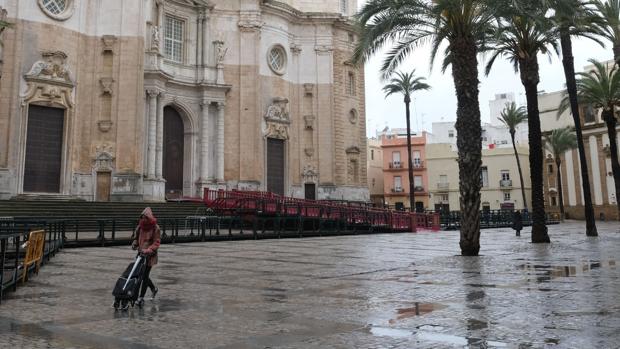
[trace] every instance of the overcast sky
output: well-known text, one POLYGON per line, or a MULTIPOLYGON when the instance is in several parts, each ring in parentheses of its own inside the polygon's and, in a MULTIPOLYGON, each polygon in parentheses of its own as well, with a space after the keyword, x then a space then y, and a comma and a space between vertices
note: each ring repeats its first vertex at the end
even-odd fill
MULTIPOLYGON (((441 71, 441 60, 444 56, 439 56, 432 71, 430 69, 429 48, 425 47, 415 51, 401 66, 399 70, 410 71, 415 68, 417 75, 424 76, 432 87, 430 91, 417 92, 412 99, 412 130, 431 130, 431 123, 439 121, 452 121, 456 119, 456 109, 457 105, 452 76, 450 67, 443 75, 441 71)), ((378 54, 367 63, 365 69, 367 134, 369 138, 375 136, 377 130, 386 127, 406 127, 404 102, 401 95, 393 95, 386 99, 381 89, 385 82, 381 82, 379 70, 384 54, 378 54)), ((489 121, 489 101, 494 99, 495 94, 513 92, 518 103, 525 104, 524 89, 511 64, 504 60, 497 60, 489 76, 484 76, 485 57, 479 57, 480 67, 480 93, 479 97, 482 120, 489 121)), ((553 92, 564 88, 565 81, 561 59, 557 56, 552 57, 551 63, 546 56, 539 56, 540 78, 539 91, 553 92)), ((606 44, 605 48, 589 40, 574 40, 575 71, 581 71, 588 63, 588 59, 592 58, 602 61, 613 59, 611 44, 606 44)))

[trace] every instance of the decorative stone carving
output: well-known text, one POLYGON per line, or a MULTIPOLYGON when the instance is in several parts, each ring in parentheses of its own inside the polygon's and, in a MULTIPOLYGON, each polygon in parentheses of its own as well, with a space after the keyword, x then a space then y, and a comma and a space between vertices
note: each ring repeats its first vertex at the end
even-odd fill
POLYGON ((346 149, 346 153, 352 155, 359 155, 361 152, 359 148, 360 147, 355 146, 351 146, 346 149))
POLYGON ((318 55, 327 55, 332 53, 333 49, 333 47, 328 45, 319 45, 315 46, 315 51, 316 51, 318 55))
POLYGON ((311 158, 314 154, 314 148, 306 148, 305 147, 304 152, 306 156, 311 158))
POLYGON ((312 130, 313 130, 315 117, 314 115, 305 115, 304 118, 305 125, 305 129, 312 130))
POLYGON ((112 85, 114 81, 112 78, 102 78, 101 77, 100 82, 102 89, 102 94, 106 95, 106 94, 111 96, 112 94, 112 85))
POLYGON ((98 121, 98 128, 101 132, 106 133, 110 130, 113 124, 114 123, 110 120, 100 120, 102 121, 98 121))
POLYGON ((261 19, 260 12, 254 11, 242 11, 240 14, 240 19, 238 23, 238 26, 241 32, 255 32, 259 31, 263 27, 264 23, 261 19))
POLYGON ((101 40, 102 40, 103 48, 103 52, 106 53, 106 52, 113 53, 114 49, 114 46, 117 40, 117 37, 113 35, 104 35, 101 40))
POLYGON ((350 123, 352 124, 356 124, 358 120, 358 114, 356 110, 355 109, 351 109, 350 113, 349 111, 349 116, 348 118, 350 123))
POLYGON ((93 167, 96 172, 109 172, 113 171, 114 167, 114 158, 115 160, 113 149, 110 145, 104 144, 100 144, 102 145, 97 146, 95 150, 95 155, 93 161, 93 167))
POLYGON ((152 27, 151 25, 151 50, 154 51, 159 51, 160 39, 160 30, 159 26, 157 26, 153 25, 152 27))
POLYGON ((314 91, 314 84, 310 83, 304 83, 303 86, 305 91, 305 95, 308 96, 312 96, 314 91))
POLYGON ((268 121, 283 123, 290 123, 289 116, 287 111, 288 99, 279 97, 273 99, 272 104, 268 106, 265 118, 268 121))
POLYGON ((299 55, 300 54, 302 50, 301 45, 294 43, 290 45, 290 49, 291 53, 295 55, 299 55))
POLYGON ((611 145, 607 144, 605 146, 604 144, 602 151, 603 149, 603 152, 607 158, 610 158, 611 156, 611 151, 610 146, 611 145))
POLYGON ((53 80, 73 84, 71 77, 71 73, 66 63, 67 56, 64 52, 58 51, 50 51, 42 53, 43 60, 37 61, 26 75, 28 77, 49 80, 53 80))
POLYGON ((62 52, 58 51, 42 53, 42 60, 35 62, 30 71, 23 76, 28 86, 27 91, 22 96, 24 104, 35 102, 67 108, 73 108, 73 89, 74 85, 71 74, 66 62, 67 56, 62 52))
POLYGON ((268 138, 280 139, 284 140, 288 140, 289 138, 287 125, 275 123, 269 123, 267 124, 267 128, 265 131, 265 137, 268 138))
POLYGON ((228 51, 228 48, 226 47, 224 42, 220 40, 218 40, 213 42, 213 43, 215 47, 216 63, 218 66, 222 64, 223 64, 225 58, 228 51))
POLYGON ((312 164, 309 164, 305 165, 302 171, 301 176, 302 182, 306 183, 311 182, 315 183, 318 182, 319 173, 318 172, 315 166, 311 165, 312 164))

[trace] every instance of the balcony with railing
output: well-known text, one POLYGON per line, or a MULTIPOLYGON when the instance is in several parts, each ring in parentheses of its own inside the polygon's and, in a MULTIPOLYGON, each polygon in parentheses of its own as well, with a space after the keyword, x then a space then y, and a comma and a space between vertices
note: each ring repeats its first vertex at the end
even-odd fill
POLYGON ((389 169, 402 169, 403 167, 403 163, 400 161, 392 161, 394 162, 390 162, 388 166, 389 166, 389 169))
POLYGON ((414 159, 413 166, 413 168, 414 170, 423 169, 425 168, 424 163, 425 162, 418 159, 414 159))
POLYGON ((415 186, 414 189, 415 192, 424 192, 425 190, 426 189, 422 186, 415 186))
POLYGON ((391 191, 393 193, 403 193, 404 191, 404 189, 400 187, 395 187, 397 188, 392 188, 391 191))
POLYGON ((512 188, 512 180, 500 180, 500 182, 499 184, 501 188, 512 188))
POLYGON ((449 183, 443 183, 439 182, 441 183, 437 183, 437 189, 440 190, 448 190, 449 188, 449 183))

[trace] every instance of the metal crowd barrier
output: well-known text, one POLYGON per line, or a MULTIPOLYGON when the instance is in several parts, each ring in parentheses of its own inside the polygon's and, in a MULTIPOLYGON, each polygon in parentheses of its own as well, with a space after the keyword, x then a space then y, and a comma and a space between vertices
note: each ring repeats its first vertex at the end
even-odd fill
POLYGON ((14 220, 2 219, 0 223, 0 304, 7 291, 15 291, 21 279, 23 283, 31 273, 37 273, 40 266, 49 261, 63 246, 63 227, 61 222, 55 221, 38 221, 18 222, 14 220))

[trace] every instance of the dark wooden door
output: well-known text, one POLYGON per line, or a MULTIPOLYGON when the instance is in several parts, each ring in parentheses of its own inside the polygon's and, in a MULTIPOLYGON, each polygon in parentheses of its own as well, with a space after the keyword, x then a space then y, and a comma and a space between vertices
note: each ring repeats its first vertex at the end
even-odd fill
POLYGON ((267 190, 275 194, 284 195, 284 158, 285 160, 284 145, 285 145, 283 140, 269 138, 267 141, 267 190))
POLYGON ((313 183, 306 183, 305 186, 305 199, 310 200, 316 200, 316 185, 313 183))
POLYGON ((110 201, 111 175, 111 172, 97 172, 97 176, 96 201, 106 202, 110 201))
POLYGON ((166 197, 175 197, 182 196, 183 190, 184 145, 184 128, 182 119, 178 112, 173 108, 165 106, 164 111, 163 148, 163 170, 162 174, 166 182, 165 187, 166 193, 166 197))
POLYGON ((24 173, 24 192, 59 193, 60 189, 62 154, 64 119, 64 110, 62 109, 30 105, 28 115, 26 150, 24 173))

